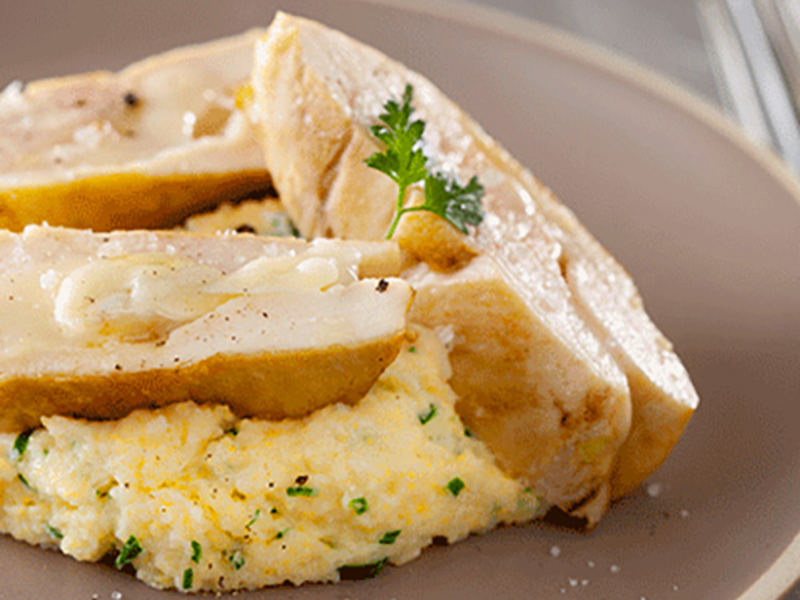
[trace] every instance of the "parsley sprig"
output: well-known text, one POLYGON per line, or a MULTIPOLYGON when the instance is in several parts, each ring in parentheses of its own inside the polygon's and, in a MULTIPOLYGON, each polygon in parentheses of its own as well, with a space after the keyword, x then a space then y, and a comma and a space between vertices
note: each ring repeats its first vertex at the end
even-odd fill
POLYGON ((413 86, 407 85, 402 97, 402 103, 390 99, 384 106, 385 112, 378 117, 382 124, 371 127, 372 134, 386 146, 384 152, 376 152, 365 161, 368 166, 386 174, 399 185, 394 218, 385 238, 390 239, 403 215, 410 212, 429 211, 445 219, 464 234, 468 233, 467 225, 479 225, 484 218, 480 203, 485 190, 474 175, 464 187, 454 178, 449 178, 441 172, 433 172, 428 169, 428 160, 421 147, 426 123, 420 120, 411 120, 414 110, 411 104, 413 97, 413 86), (405 198, 409 187, 424 180, 425 200, 420 206, 404 207, 405 198))

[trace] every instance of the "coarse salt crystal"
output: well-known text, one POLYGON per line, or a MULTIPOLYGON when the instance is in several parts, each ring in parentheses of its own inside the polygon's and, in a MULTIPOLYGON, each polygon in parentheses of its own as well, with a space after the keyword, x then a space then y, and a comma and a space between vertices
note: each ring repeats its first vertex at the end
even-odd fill
POLYGON ((553 546, 550 550, 550 555, 554 557, 558 557, 561 553, 561 549, 557 546, 553 546))
POLYGON ((647 487, 647 492, 649 496, 654 498, 660 496, 663 490, 663 484, 656 482, 652 482, 647 487))
POLYGON ((620 567, 617 565, 611 565, 610 570, 610 572, 615 574, 620 572, 620 567))
POLYGON ((569 578, 568 579, 569 585, 572 587, 576 587, 578 584, 579 583, 577 579, 569 578))
POLYGON ((681 509, 679 513, 681 518, 686 519, 690 516, 690 515, 689 511, 685 509, 681 509))

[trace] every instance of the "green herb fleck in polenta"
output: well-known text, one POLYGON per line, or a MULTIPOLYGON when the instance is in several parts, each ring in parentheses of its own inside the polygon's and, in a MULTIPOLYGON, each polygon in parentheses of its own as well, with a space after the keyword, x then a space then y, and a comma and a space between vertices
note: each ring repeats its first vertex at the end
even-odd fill
POLYGON ((465 487, 465 483, 458 476, 448 482, 447 486, 446 486, 448 490, 454 497, 458 497, 465 487))
POLYGON ((193 583, 193 569, 188 568, 183 572, 182 585, 182 590, 191 590, 193 583))
POLYGON ((198 564, 202 558, 202 547, 200 543, 193 540, 191 543, 192 554, 191 555, 191 561, 198 564))
POLYGON ((29 441, 30 437, 33 432, 34 431, 30 430, 25 432, 20 433, 16 438, 13 445, 12 454, 12 458, 16 458, 17 462, 18 461, 22 460, 22 457, 27 448, 29 441))
POLYGON ((427 411, 418 415, 418 419, 422 425, 425 425, 435 417, 437 413, 437 407, 431 403, 427 411))
POLYGON ((311 487, 298 485, 299 486, 293 486, 286 489, 287 495, 291 497, 296 497, 300 496, 305 497, 313 497, 317 495, 317 491, 311 487))
POLYGON ((261 511, 259 510, 261 509, 256 509, 252 517, 245 526, 245 528, 249 530, 252 526, 257 521, 260 516, 261 511))
POLYGON ((116 569, 120 569, 133 560, 142 553, 143 549, 140 543, 134 535, 130 535, 124 544, 115 562, 116 569))
POLYGON ((390 545, 394 544, 397 539, 401 533, 401 530, 395 530, 386 532, 379 540, 379 544, 390 545))
POLYGON ((355 513, 357 515, 361 515, 368 511, 368 504, 367 500, 363 497, 359 497, 350 501, 348 505, 355 513))
POLYGON ((44 526, 48 532, 54 539, 59 540, 63 539, 63 534, 57 529, 48 523, 44 526))
POLYGON ((243 554, 240 550, 235 550, 228 556, 228 560, 230 564, 235 570, 239 570, 244 566, 245 562, 245 558, 243 554))

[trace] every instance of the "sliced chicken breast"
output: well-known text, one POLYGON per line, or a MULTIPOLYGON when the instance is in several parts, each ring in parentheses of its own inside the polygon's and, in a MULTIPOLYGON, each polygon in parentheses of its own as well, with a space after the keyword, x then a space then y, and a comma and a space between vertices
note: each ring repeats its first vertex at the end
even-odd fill
MULTIPOLYGON (((452 385, 461 398, 456 408, 471 430, 487 443, 508 473, 524 478, 549 503, 595 524, 610 500, 612 476, 630 428, 631 410, 627 379, 589 322, 562 273, 563 246, 516 171, 516 164, 457 107, 425 79, 370 48, 311 21, 280 14, 258 46, 253 85, 267 168, 290 216, 304 235, 367 239, 383 238, 391 220, 397 188, 387 176, 366 167, 363 159, 380 149, 370 131, 388 98, 399 98, 408 83, 414 87, 419 118, 426 122, 424 150, 439 169, 454 173, 464 181, 477 174, 485 187, 486 218, 473 235, 464 236, 444 220, 422 212, 404 217, 396 236, 402 248, 421 262, 404 273, 418 292, 411 314, 414 321, 451 332, 452 385)), ((420 191, 410 193, 408 203, 420 203, 420 191)))
POLYGON ((103 231, 176 225, 193 212, 267 188, 271 184, 246 110, 251 93, 247 82, 252 68, 254 42, 262 32, 255 30, 236 37, 184 48, 147 59, 117 73, 97 72, 77 76, 33 82, 25 86, 17 81, 0 94, 0 228, 20 230, 26 225, 43 223, 103 231))
POLYGON ((30 226, 22 234, 0 233, 0 303, 0 431, 18 431, 37 426, 41 417, 57 414, 100 419, 120 418, 136 408, 160 406, 186 400, 227 403, 239 415, 274 419, 302 416, 333 402, 354 402, 364 395, 396 356, 406 336, 406 315, 413 293, 407 282, 389 276, 399 271, 399 250, 393 242, 310 242, 243 235, 219 236, 164 232, 126 232, 103 235, 80 230, 30 226))

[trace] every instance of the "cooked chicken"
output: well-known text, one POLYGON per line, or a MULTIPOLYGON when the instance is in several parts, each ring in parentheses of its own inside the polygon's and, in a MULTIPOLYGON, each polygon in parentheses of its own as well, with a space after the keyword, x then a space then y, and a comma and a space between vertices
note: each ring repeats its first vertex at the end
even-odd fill
MULTIPOLYGON (((680 434, 698 400, 681 363, 646 314, 631 279, 559 202, 468 116, 424 78, 370 48, 311 21, 280 14, 257 47, 253 86, 266 163, 289 214, 304 235, 367 239, 383 238, 393 215, 397 187, 388 177, 365 166, 364 159, 381 148, 370 132, 387 99, 400 97, 407 83, 414 87, 416 116, 426 122, 424 151, 437 166, 465 181, 477 174, 485 187, 486 218, 473 235, 465 236, 434 214, 419 212, 405 216, 396 234, 401 247, 421 262, 403 274, 417 290, 411 318, 430 327, 452 328, 453 387, 462 398, 456 407, 467 424, 491 447, 504 469, 526 479, 547 501, 594 524, 612 498, 638 484, 662 462, 680 434)), ((419 189, 410 192, 406 205, 422 202, 419 189)))
POLYGON ((128 232, 104 235, 78 230, 30 227, 20 234, 0 233, 0 303, 0 431, 18 431, 38 425, 40 417, 56 414, 102 419, 122 417, 135 408, 158 406, 185 400, 228 403, 238 415, 277 419, 304 415, 335 401, 354 402, 363 396, 396 355, 406 336, 406 315, 413 293, 406 282, 388 277, 399 270, 399 251, 395 243, 282 240, 249 235, 209 236, 173 233, 128 232), (358 279, 359 275, 381 275, 387 279, 358 279))
POLYGON ((20 231, 25 225, 42 223, 99 230, 176 225, 191 213, 269 186, 269 179, 245 109, 250 93, 247 83, 253 63, 253 44, 261 32, 255 30, 240 36, 182 49, 147 59, 118 73, 97 72, 84 75, 9 86, 0 96, 0 227, 20 231))

